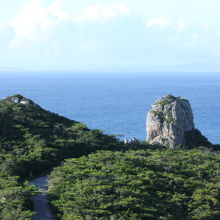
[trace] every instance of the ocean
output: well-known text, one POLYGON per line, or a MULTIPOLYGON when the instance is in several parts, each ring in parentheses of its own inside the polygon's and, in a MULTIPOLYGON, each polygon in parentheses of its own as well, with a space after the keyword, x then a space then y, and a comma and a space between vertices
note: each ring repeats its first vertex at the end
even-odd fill
POLYGON ((0 98, 16 94, 21 94, 26 97, 31 99, 42 107, 48 110, 86 124, 89 128, 96 129, 101 129, 104 133, 109 134, 124 135, 119 138, 126 138, 135 137, 143 141, 146 137, 145 124, 147 113, 155 100, 167 94, 171 94, 187 98, 190 102, 194 113, 195 125, 212 143, 220 144, 220 73, 120 73, 51 73, 2 73, 0 75, 0 98))

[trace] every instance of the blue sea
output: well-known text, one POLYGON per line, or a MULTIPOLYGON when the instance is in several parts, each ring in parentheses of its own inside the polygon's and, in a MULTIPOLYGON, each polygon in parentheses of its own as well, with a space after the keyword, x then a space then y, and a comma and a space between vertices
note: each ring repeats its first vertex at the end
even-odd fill
POLYGON ((149 110, 152 103, 157 99, 167 94, 171 94, 189 99, 194 113, 195 124, 210 141, 214 143, 220 143, 220 73, 122 73, 35 73, 2 73, 0 75, 0 98, 19 93, 32 100, 44 108, 48 110, 86 124, 89 128, 96 129, 101 129, 104 133, 111 134, 124 135, 123 138, 135 137, 142 140, 146 139, 145 125, 146 115, 149 110))

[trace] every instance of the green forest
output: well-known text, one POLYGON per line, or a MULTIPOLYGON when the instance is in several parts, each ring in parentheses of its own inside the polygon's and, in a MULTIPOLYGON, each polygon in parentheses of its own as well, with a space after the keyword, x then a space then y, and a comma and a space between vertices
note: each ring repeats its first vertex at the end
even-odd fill
POLYGON ((113 220, 140 219, 161 219, 183 220, 187 219, 216 220, 220 219, 220 154, 211 146, 179 146, 175 149, 170 149, 165 146, 158 146, 150 145, 144 141, 135 143, 125 144, 114 136, 104 134, 99 130, 91 130, 85 125, 50 112, 43 109, 39 106, 32 102, 26 105, 13 102, 13 97, 21 100, 26 99, 20 95, 15 95, 0 101, 0 220, 29 220, 33 215, 31 197, 39 192, 34 186, 29 184, 28 180, 43 173, 50 173, 49 190, 49 197, 52 209, 57 219, 67 220, 82 219, 109 219, 113 220))
POLYGON ((49 191, 52 203, 61 219, 71 220, 72 219, 103 219, 155 219, 176 219, 180 220, 191 219, 220 219, 220 180, 219 176, 220 168, 220 154, 216 155, 205 149, 197 150, 149 150, 141 150, 122 152, 103 151, 76 159, 69 159, 62 166, 55 169, 51 174, 49 191))
POLYGON ((62 161, 67 158, 77 157, 91 153, 99 150, 120 148, 120 144, 115 137, 102 134, 100 130, 90 130, 83 124, 68 119, 49 112, 32 103, 28 105, 17 104, 12 101, 13 97, 23 99, 22 95, 15 95, 0 101, 0 219, 5 220, 12 220, 17 219, 21 220, 28 219, 32 216, 30 199, 32 195, 36 195, 37 189, 27 184, 26 180, 47 171, 56 166, 62 161))

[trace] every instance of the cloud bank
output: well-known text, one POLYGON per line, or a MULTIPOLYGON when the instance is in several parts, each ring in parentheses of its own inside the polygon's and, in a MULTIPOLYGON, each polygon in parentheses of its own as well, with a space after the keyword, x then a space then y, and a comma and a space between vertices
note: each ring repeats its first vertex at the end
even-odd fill
MULTIPOLYGON (((16 59, 21 66, 25 66, 27 59, 31 66, 25 68, 39 68, 39 62, 42 69, 66 68, 71 70, 83 68, 101 68, 105 69, 112 68, 118 69, 122 68, 127 69, 139 67, 146 71, 150 66, 177 65, 183 65, 191 63, 218 62, 220 45, 218 39, 220 35, 220 30, 215 22, 217 14, 213 13, 212 17, 206 17, 201 11, 201 14, 187 16, 182 13, 171 13, 171 9, 167 10, 162 10, 164 2, 159 0, 157 3, 162 5, 160 8, 156 7, 156 3, 152 1, 140 1, 138 5, 134 5, 132 1, 128 0, 121 2, 113 0, 109 2, 86 0, 82 3, 79 3, 67 0, 25 0, 19 8, 3 26, 0 25, 0 47, 2 47, 2 53, 0 56, 8 63, 12 63, 16 59)), ((185 3, 190 2, 192 7, 200 5, 206 7, 211 2, 193 0, 194 4, 188 0, 184 0, 185 3)), ((180 10, 173 0, 169 0, 168 8, 172 5, 177 11, 180 10)))

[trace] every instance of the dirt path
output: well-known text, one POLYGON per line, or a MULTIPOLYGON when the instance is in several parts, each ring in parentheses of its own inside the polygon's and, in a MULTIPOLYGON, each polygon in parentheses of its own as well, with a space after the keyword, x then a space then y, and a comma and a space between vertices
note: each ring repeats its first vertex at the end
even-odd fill
POLYGON ((33 184, 39 188, 40 192, 41 193, 37 196, 34 196, 33 199, 34 206, 34 210, 37 214, 32 217, 32 220, 53 220, 55 219, 52 214, 49 205, 48 206, 47 193, 46 193, 48 186, 48 178, 47 176, 44 176, 37 178, 29 182, 32 184, 33 184))

